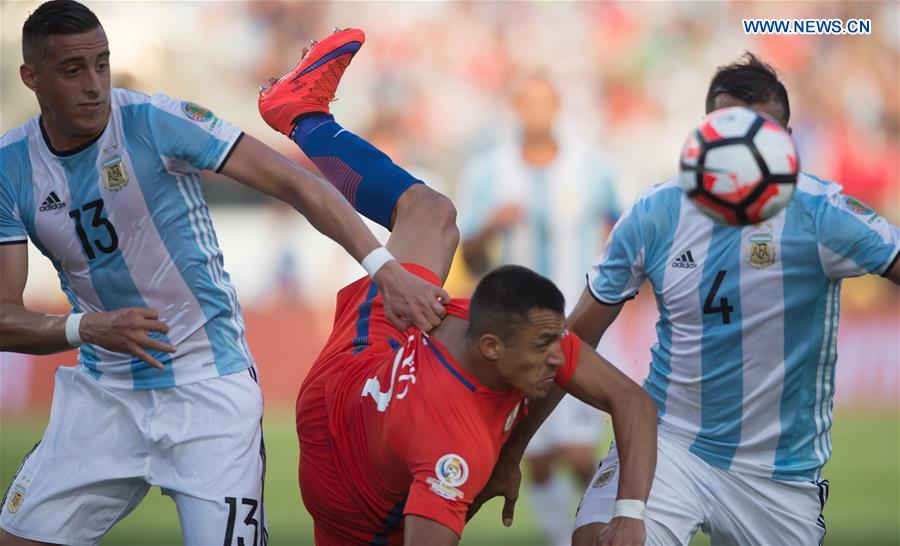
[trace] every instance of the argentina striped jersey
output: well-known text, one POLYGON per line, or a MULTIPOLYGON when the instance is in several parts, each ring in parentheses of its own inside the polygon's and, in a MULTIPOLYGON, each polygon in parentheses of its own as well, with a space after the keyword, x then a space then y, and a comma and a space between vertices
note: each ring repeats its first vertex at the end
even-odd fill
POLYGON ((201 106, 159 94, 152 97, 124 89, 112 89, 110 120, 98 139, 74 151, 59 154, 50 148, 37 116, 3 136, 0 145, 0 244, 20 243, 28 239, 53 263, 73 312, 99 312, 134 306, 155 308, 170 328, 168 334, 152 336, 177 347, 174 354, 150 352, 166 366, 164 370, 153 369, 138 358, 86 344, 80 348, 79 360, 95 379, 115 387, 139 389, 165 388, 237 372, 254 365, 246 341, 243 320, 232 283, 223 268, 223 258, 201 190, 199 171, 220 169, 242 133, 201 106))
POLYGON ((633 297, 645 278, 651 281, 660 315, 656 327, 658 342, 651 349, 651 367, 643 386, 659 407, 660 432, 681 440, 689 450, 713 466, 784 480, 817 480, 831 453, 830 434, 841 279, 868 273, 883 274, 897 257, 900 246, 900 230, 860 202, 842 193, 839 185, 801 173, 796 193, 786 208, 762 224, 737 228, 714 222, 695 209, 675 178, 646 191, 618 222, 604 252, 589 273, 589 287, 596 299, 611 305, 633 297))

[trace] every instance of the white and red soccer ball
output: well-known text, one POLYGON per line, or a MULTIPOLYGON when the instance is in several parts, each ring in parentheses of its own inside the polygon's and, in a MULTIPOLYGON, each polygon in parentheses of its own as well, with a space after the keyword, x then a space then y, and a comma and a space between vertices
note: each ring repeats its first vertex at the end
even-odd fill
POLYGON ((773 216, 786 206, 794 192, 799 168, 799 161, 796 146, 788 131, 772 119, 748 108, 733 107, 715 111, 707 116, 699 127, 690 134, 681 152, 679 177, 682 187, 699 210, 716 220, 731 225, 747 225, 759 223, 773 216))

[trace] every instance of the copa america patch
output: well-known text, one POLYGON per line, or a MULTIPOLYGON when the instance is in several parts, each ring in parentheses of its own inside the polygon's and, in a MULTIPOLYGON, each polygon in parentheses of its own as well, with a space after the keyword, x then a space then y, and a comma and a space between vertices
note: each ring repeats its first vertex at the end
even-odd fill
POLYGON ((198 122, 206 122, 213 118, 213 113, 208 109, 195 103, 184 101, 181 104, 182 110, 188 118, 198 122))
POLYGON ((843 201, 845 206, 849 211, 859 215, 867 216, 876 213, 873 209, 861 201, 851 196, 844 196, 843 201))
POLYGON ((450 453, 439 458, 435 466, 435 478, 429 477, 426 481, 430 486, 431 491, 444 498, 450 500, 458 500, 464 498, 464 493, 457 487, 465 483, 468 477, 468 466, 464 458, 458 455, 450 453))

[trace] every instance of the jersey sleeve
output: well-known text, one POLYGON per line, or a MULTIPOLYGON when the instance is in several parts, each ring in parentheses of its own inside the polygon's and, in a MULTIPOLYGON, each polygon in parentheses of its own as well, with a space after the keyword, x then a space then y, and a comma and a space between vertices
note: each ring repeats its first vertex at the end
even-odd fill
POLYGON ((170 158, 169 168, 184 173, 195 172, 199 170, 220 170, 242 135, 240 130, 214 114, 208 109, 197 104, 172 98, 163 94, 152 96, 149 123, 157 149, 161 155, 170 158))
POLYGON ((565 362, 556 374, 555 383, 564 389, 574 374, 578 363, 581 347, 581 341, 579 337, 572 332, 566 330, 561 341, 565 362))
MULTIPOLYGON (((444 419, 445 426, 420 427, 416 430, 428 430, 426 437, 418 437, 408 456, 408 462, 413 478, 404 508, 404 515, 416 515, 433 520, 453 530, 460 537, 462 533, 469 505, 486 484, 495 463, 496 455, 490 447, 485 447, 485 442, 477 439, 483 435, 466 430, 465 426, 459 424, 458 415, 444 419), (451 430, 450 423, 454 423, 451 430)), ((478 418, 473 414, 471 419, 478 418)))
POLYGON ((834 279, 859 276, 867 273, 884 274, 896 258, 900 249, 900 228, 891 224, 872 209, 857 199, 836 191, 824 197, 816 210, 816 226, 819 255, 824 272, 829 277, 834 279))
MULTIPOLYGON (((0 245, 20 243, 27 241, 26 229, 20 215, 17 204, 16 197, 13 192, 14 185, 7 178, 7 173, 0 171, 0 245)), ((5 172, 7 166, 11 165, 13 161, 8 161, 6 150, 2 150, 0 153, 5 172)))
POLYGON ((597 261, 588 272, 588 287, 595 299, 604 304, 615 305, 634 297, 645 278, 644 264, 645 246, 639 208, 639 202, 619 218, 610 234, 605 247, 597 261))

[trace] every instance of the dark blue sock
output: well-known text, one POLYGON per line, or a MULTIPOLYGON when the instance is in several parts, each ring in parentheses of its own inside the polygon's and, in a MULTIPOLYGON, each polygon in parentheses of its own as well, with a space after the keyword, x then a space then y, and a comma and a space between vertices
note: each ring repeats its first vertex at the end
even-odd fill
POLYGON ((344 129, 329 114, 312 114, 299 119, 291 136, 294 141, 325 176, 359 212, 368 218, 389 229, 392 213, 398 199, 407 188, 421 182, 397 165, 385 154, 364 140, 344 129))
POLYGON ((310 133, 324 123, 330 121, 334 121, 334 115, 317 112, 306 114, 300 116, 294 120, 295 126, 291 133, 290 138, 302 149, 306 138, 310 133))

